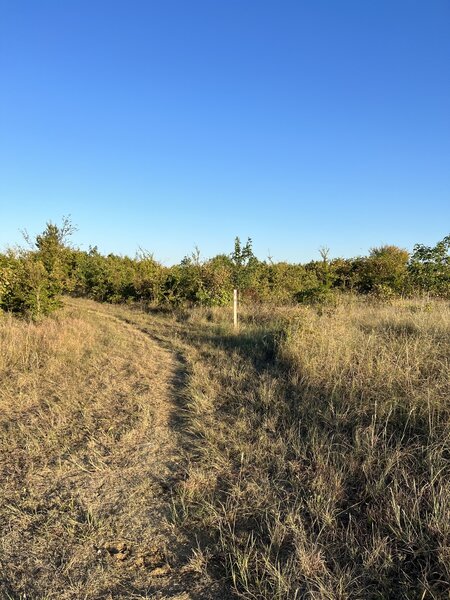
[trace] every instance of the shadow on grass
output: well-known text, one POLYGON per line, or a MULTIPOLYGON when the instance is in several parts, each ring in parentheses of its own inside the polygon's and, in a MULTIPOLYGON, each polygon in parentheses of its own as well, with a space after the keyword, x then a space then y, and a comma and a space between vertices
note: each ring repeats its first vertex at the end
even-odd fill
MULTIPOLYGON (((267 453, 266 463, 252 456, 254 472, 249 474, 248 481, 273 481, 274 493, 282 507, 278 516, 282 520, 284 511, 294 511, 296 499, 310 496, 314 477, 332 453, 347 452, 349 464, 352 459, 354 467, 342 470, 342 492, 335 530, 327 540, 330 548, 334 545, 337 554, 329 556, 343 574, 350 566, 365 582, 367 597, 406 598, 420 587, 417 576, 425 572, 429 582, 439 593, 445 589, 441 579, 445 574, 438 555, 439 533, 424 529, 418 535, 412 526, 409 535, 416 539, 411 541, 401 536, 391 542, 392 564, 383 574, 384 580, 376 569, 363 566, 361 552, 356 553, 346 542, 346 532, 358 524, 358 547, 370 548, 374 525, 372 515, 382 503, 391 481, 385 477, 385 489, 377 490, 375 484, 383 480, 384 463, 378 463, 371 474, 358 467, 365 457, 354 454, 352 448, 358 435, 373 424, 373 404, 355 405, 347 412, 345 390, 301 383, 292 383, 287 375, 288 366, 277 359, 277 352, 282 330, 247 329, 236 333, 199 327, 185 332, 186 340, 203 349, 207 358, 208 350, 221 349, 232 359, 236 354, 249 365, 235 389, 235 402, 217 402, 215 420, 230 424, 230 446, 227 450, 227 460, 232 459, 232 469, 224 476, 219 475, 214 490, 207 490, 217 512, 232 499, 236 483, 245 479, 238 453, 233 454, 233 426, 241 416, 240 407, 249 415, 249 429, 246 434, 248 446, 256 448, 260 434, 268 435, 264 428, 265 413, 274 418, 274 441, 288 435, 289 430, 302 441, 286 451, 286 457, 302 465, 304 481, 300 486, 288 469, 280 468, 278 455, 267 453), (271 376, 277 387, 276 406, 248 399, 247 391, 253 389, 258 396, 256 377, 271 376), (325 446, 329 440, 329 454, 315 456, 312 429, 325 446)), ((418 481, 427 476, 426 458, 420 446, 428 443, 432 433, 425 413, 412 413, 407 401, 396 399, 396 403, 388 413, 387 419, 377 434, 383 437, 384 446, 379 456, 380 461, 401 447, 408 450, 409 466, 404 457, 402 468, 395 474, 401 487, 404 473, 411 472, 418 481)), ((233 544, 240 539, 244 540, 239 551, 245 552, 245 541, 251 535, 263 553, 273 547, 267 523, 270 506, 261 513, 257 502, 241 506, 241 499, 236 497, 235 515, 242 515, 232 522, 233 544)), ((221 545, 223 532, 212 531, 208 519, 203 524, 201 513, 198 519, 187 525, 188 530, 207 545, 221 545)), ((301 516, 312 543, 322 535, 323 529, 316 517, 303 507, 301 516)), ((375 525, 380 538, 391 540, 395 523, 386 518, 375 525)), ((294 549, 289 545, 278 551, 273 563, 286 564, 294 549)), ((218 551, 219 573, 225 573, 229 550, 218 551)), ((425 496, 418 499, 423 515, 432 512, 425 496)), ((296 583, 301 587, 301 576, 296 583)), ((209 358, 214 361, 214 351, 209 358)))

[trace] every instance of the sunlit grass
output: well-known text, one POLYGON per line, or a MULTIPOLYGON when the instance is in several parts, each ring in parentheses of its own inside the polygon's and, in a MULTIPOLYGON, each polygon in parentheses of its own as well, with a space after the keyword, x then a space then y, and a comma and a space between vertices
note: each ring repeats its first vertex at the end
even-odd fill
POLYGON ((218 328, 224 316, 211 313, 190 314, 191 332, 186 334, 196 351, 191 353, 190 409, 201 458, 181 488, 178 518, 188 527, 206 532, 240 596, 249 598, 444 598, 448 592, 450 513, 449 454, 450 311, 447 302, 400 301, 389 305, 347 301, 331 308, 294 308, 270 314, 253 309, 242 316, 240 333, 218 328), (192 333, 196 321, 203 333, 192 333))

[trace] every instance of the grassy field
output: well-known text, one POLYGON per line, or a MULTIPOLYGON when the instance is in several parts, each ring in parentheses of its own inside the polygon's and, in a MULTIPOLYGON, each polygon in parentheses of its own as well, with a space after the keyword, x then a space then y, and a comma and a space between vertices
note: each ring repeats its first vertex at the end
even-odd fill
POLYGON ((449 599, 450 561, 449 397, 450 309, 446 302, 404 301, 380 304, 348 299, 330 308, 244 309, 238 333, 231 331, 229 309, 194 310, 163 314, 79 301, 58 316, 34 326, 4 318, 0 323, 2 354, 0 366, 2 479, 0 514, 2 528, 0 589, 5 597, 62 598, 163 598, 185 593, 187 598, 225 598, 224 588, 214 588, 213 582, 224 577, 230 591, 245 599, 449 599), (172 574, 153 582, 150 568, 140 569, 155 542, 172 574), (107 549, 113 539, 127 542, 129 555, 117 562, 107 549))
POLYGON ((244 598, 448 598, 450 574, 449 396, 450 314, 448 304, 404 303, 377 306, 351 302, 327 310, 297 309, 288 314, 250 316, 238 337, 209 335, 207 342, 201 342, 201 359, 194 368, 192 406, 194 431, 201 437, 202 462, 183 490, 183 519, 215 534, 215 543, 235 585, 244 598))
POLYGON ((29 323, 4 316, 0 323, 0 599, 7 600, 178 598, 211 597, 208 590, 216 590, 197 564, 196 550, 171 523, 171 488, 185 472, 175 423, 179 390, 183 383, 181 366, 175 355, 135 328, 117 319, 109 311, 99 312, 96 305, 78 303, 39 323, 29 323))

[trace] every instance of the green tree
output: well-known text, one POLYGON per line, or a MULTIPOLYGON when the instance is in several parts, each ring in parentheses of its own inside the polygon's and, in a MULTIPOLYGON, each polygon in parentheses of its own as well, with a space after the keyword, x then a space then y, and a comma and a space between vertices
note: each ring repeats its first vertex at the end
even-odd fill
POLYGON ((385 245, 380 247, 371 249, 369 256, 362 264, 361 279, 362 292, 370 292, 383 295, 401 294, 405 289, 407 274, 407 268, 409 257, 408 251, 393 245, 385 245))
POLYGON ((240 290, 244 290, 249 288, 251 280, 252 272, 257 265, 258 261, 253 252, 251 238, 248 238, 246 244, 242 245, 239 237, 235 237, 234 250, 230 255, 230 257, 233 267, 233 273, 232 278, 234 287, 240 290))
POLYGON ((34 252, 11 252, 0 267, 0 307, 4 310, 29 316, 36 319, 51 312, 60 305, 59 295, 55 293, 55 287, 44 265, 34 252))
POLYGON ((416 244, 408 265, 408 269, 412 286, 416 290, 430 293, 434 295, 447 298, 450 297, 450 235, 447 235, 433 247, 431 247, 421 244, 416 244))
POLYGON ((65 243, 67 238, 74 230, 69 219, 65 217, 60 227, 50 222, 46 224, 46 229, 36 237, 33 244, 25 231, 24 236, 30 247, 29 249, 19 248, 8 252, 3 258, 0 265, 0 307, 5 310, 28 315, 34 318, 47 314, 60 305, 60 296, 63 290, 67 274, 67 249, 65 243))

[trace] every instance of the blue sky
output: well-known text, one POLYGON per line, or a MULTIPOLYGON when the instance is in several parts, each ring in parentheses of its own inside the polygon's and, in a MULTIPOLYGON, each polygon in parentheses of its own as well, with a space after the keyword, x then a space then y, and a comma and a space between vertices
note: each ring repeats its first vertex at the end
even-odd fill
POLYGON ((49 219, 57 222, 68 213, 79 229, 72 241, 84 248, 97 243, 101 251, 134 254, 140 245, 165 263, 177 262, 197 244, 205 257, 232 250, 234 236, 252 237, 257 255, 262 259, 269 253, 276 260, 304 261, 318 256, 317 248, 328 245, 332 256, 364 255, 371 247, 391 242, 410 249, 415 242, 434 243, 450 232, 450 2, 446 0, 270 0, 0 0, 0 247, 20 241, 19 228, 37 234, 49 219))

